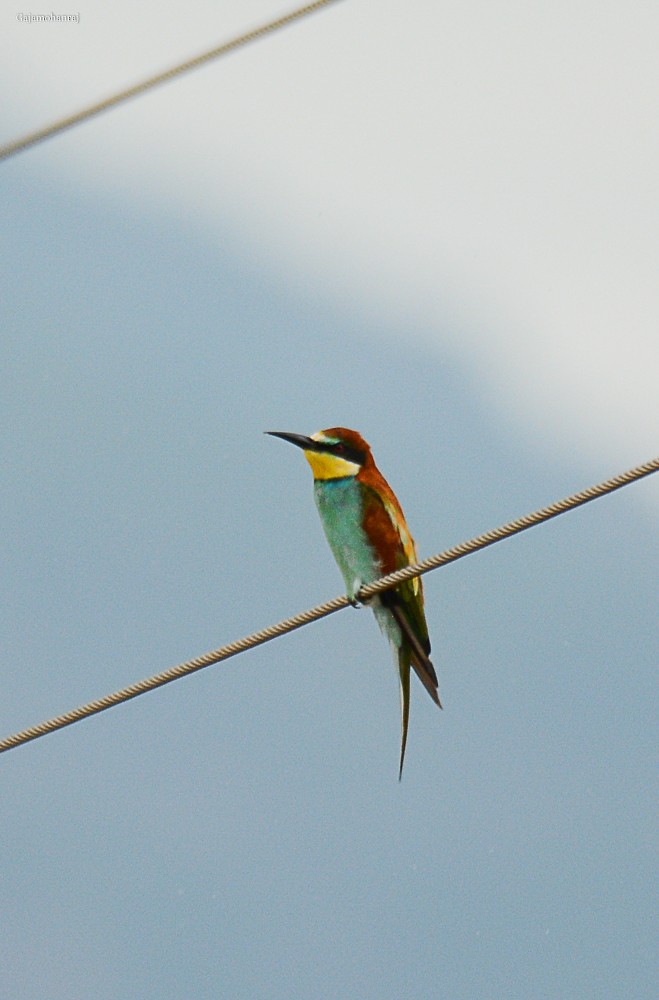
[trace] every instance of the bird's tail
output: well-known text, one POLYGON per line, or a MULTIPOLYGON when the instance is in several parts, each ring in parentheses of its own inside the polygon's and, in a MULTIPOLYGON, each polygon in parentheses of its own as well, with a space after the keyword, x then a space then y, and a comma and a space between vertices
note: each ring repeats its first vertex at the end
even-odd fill
POLYGON ((373 608, 380 627, 388 638, 394 651, 395 662, 398 668, 399 674, 401 709, 401 744, 399 774, 401 780, 407 739, 409 717, 411 668, 413 667, 434 702, 442 708, 438 693, 438 683, 436 673, 426 650, 417 636, 395 594, 391 596, 392 592, 381 595, 380 601, 373 603, 373 608))
POLYGON ((401 780, 407 740, 409 717, 410 693, 410 668, 411 660, 410 651, 404 643, 397 651, 400 687, 401 715, 401 742, 399 772, 399 781, 401 780))
POLYGON ((407 647, 408 673, 410 663, 433 700, 442 709, 438 693, 438 682, 436 673, 428 655, 421 645, 411 626, 403 609, 393 600, 388 606, 401 631, 403 648, 407 647))

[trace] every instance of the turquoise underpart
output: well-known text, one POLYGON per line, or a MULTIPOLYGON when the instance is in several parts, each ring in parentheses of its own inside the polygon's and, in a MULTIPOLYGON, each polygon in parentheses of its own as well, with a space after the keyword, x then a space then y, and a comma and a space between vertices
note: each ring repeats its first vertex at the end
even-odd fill
POLYGON ((371 581, 380 576, 373 550, 362 527, 363 508, 360 484, 352 477, 338 479, 316 480, 314 484, 315 499, 325 534, 346 584, 348 595, 353 600, 360 585, 371 581))
MULTIPOLYGON (((360 483, 353 477, 314 481, 314 496, 326 537, 345 582, 348 597, 353 601, 361 585, 372 582, 380 577, 382 573, 373 549, 363 528, 363 503, 360 483)), ((380 627, 387 637, 395 646, 399 646, 401 641, 400 632, 391 614, 382 605, 376 597, 370 604, 380 627)))

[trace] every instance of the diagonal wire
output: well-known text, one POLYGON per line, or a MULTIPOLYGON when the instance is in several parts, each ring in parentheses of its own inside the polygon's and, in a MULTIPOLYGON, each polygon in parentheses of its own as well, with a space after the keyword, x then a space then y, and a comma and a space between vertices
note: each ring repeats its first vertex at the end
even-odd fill
MULTIPOLYGON (((213 664, 222 661, 347 607, 351 603, 346 596, 340 596, 224 646, 178 665, 51 719, 0 740, 0 753, 4 752, 105 710, 213 664)), ((402 569, 361 588, 358 597, 363 601, 406 580, 445 565, 623 487, 659 470, 659 457, 603 482, 446 550, 417 564, 402 569)))
POLYGON ((338 1, 336 0, 316 0, 231 39, 229 41, 127 88, 111 96, 8 143, 0 147, 0 160, 8 158, 38 143, 85 121, 128 100, 229 53, 258 39, 281 29, 304 17, 338 1))

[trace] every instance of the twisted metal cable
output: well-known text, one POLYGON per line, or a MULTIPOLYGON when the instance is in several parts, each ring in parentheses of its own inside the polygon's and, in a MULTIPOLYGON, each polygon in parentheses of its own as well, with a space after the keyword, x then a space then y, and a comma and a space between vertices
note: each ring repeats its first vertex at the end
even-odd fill
MULTIPOLYGON (((98 713, 213 664, 222 661, 347 607, 350 602, 346 596, 340 596, 252 634, 171 668, 65 713, 0 740, 0 753, 9 750, 98 713)), ((361 588, 358 597, 362 602, 408 579, 431 571, 614 491, 659 470, 659 457, 617 476, 446 550, 417 564, 406 567, 361 588)))
POLYGON ((367 599, 382 591, 411 578, 426 573, 548 520, 618 489, 659 470, 659 457, 656 458, 605 481, 506 524, 453 547, 412 566, 407 567, 361 588, 359 595, 360 599, 367 599))
POLYGON ((0 146, 0 160, 8 158, 36 144, 95 116, 174 78, 225 55, 266 35, 273 33, 314 12, 338 0, 316 0, 252 30, 246 32, 227 42, 167 70, 150 77, 111 96, 4 145, 0 146))

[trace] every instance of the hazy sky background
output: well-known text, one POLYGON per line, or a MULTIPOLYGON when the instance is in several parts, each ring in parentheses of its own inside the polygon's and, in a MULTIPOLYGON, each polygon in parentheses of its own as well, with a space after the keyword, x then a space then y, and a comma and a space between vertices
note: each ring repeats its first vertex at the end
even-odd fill
MULTIPOLYGON (((656 126, 658 11, 650 5, 345 2, 3 164, 2 557, 3 735, 58 713, 342 591, 316 517, 308 468, 298 451, 261 435, 266 428, 308 432, 340 422, 363 431, 402 502, 424 556, 652 457, 657 451, 659 144, 656 126)), ((263 997, 650 998, 656 981, 652 928, 656 859, 651 768, 656 697, 657 483, 646 481, 427 577, 427 608, 445 710, 441 715, 416 685, 404 779, 397 784, 398 698, 390 655, 368 612, 346 612, 2 757, 5 930, 0 948, 0 997, 30 999, 263 997)), ((7 7, 2 38, 3 141, 209 47, 286 9, 265 3, 194 3, 179 7, 86 4, 79 25, 21 24, 7 7)))

